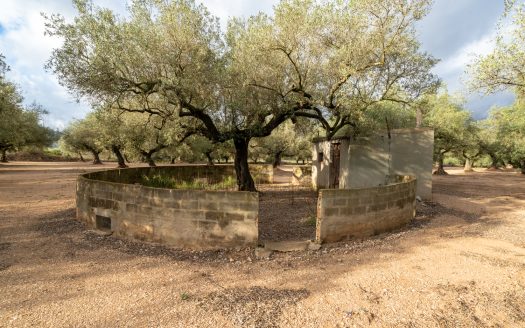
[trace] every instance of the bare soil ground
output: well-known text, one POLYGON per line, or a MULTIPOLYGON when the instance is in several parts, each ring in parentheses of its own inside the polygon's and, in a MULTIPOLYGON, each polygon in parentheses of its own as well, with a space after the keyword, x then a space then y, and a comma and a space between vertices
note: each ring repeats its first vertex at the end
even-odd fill
POLYGON ((7 327, 351 327, 524 327, 525 321, 525 177, 511 172, 478 172, 466 175, 458 170, 448 170, 451 175, 434 177, 434 202, 421 207, 418 218, 406 229, 363 241, 355 241, 327 246, 318 251, 276 254, 269 260, 256 260, 251 249, 201 252, 174 249, 122 240, 87 230, 74 220, 75 177, 94 166, 79 163, 14 163, 0 166, 0 326, 7 327))
POLYGON ((259 229, 259 238, 260 242, 269 241, 298 240, 311 240, 315 239, 315 225, 317 206, 317 193, 311 189, 311 185, 294 185, 291 183, 293 174, 291 166, 283 166, 274 170, 274 184, 257 186, 260 192, 259 229))

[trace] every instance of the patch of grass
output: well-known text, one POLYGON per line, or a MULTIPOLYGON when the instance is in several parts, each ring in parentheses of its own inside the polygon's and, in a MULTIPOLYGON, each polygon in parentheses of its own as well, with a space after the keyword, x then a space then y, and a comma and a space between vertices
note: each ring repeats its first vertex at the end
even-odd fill
POLYGON ((222 181, 214 183, 209 183, 206 178, 200 179, 195 179, 192 181, 184 181, 178 180, 172 177, 160 175, 155 175, 151 176, 143 175, 140 183, 145 186, 149 187, 158 188, 173 189, 196 190, 234 190, 236 187, 236 180, 230 176, 223 179, 222 181))
POLYGON ((190 299, 190 295, 184 292, 180 295, 181 300, 186 301, 190 299))

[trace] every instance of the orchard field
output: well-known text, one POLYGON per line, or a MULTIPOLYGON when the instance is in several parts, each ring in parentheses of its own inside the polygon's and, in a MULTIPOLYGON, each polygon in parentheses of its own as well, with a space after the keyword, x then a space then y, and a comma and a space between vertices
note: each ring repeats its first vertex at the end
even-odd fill
POLYGON ((94 167, 80 163, 35 163, 13 162, 0 167, 0 320, 3 326, 75 327, 92 326, 220 327, 273 326, 332 327, 360 326, 427 327, 496 326, 519 327, 525 324, 525 177, 512 171, 478 171, 467 174, 458 169, 448 169, 449 176, 434 176, 434 203, 419 204, 417 218, 406 229, 366 240, 324 246, 318 251, 274 253, 269 260, 257 260, 250 249, 197 252, 121 240, 89 230, 75 220, 75 180, 78 174, 94 167))

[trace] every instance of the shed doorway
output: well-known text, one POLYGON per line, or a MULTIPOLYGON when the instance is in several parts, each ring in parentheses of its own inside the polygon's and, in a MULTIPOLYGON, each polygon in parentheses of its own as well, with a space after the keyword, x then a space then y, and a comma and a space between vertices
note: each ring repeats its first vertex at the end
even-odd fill
POLYGON ((340 159, 341 143, 331 143, 330 150, 330 155, 329 178, 329 189, 339 189, 339 181, 340 163, 340 159))

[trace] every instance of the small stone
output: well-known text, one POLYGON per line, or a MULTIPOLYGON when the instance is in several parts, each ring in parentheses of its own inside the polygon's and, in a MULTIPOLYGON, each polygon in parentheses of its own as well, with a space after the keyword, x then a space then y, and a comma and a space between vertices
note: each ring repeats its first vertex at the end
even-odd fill
POLYGON ((321 244, 310 241, 308 245, 308 250, 311 250, 316 251, 320 249, 321 248, 321 244))
POLYGON ((255 257, 259 259, 269 259, 271 254, 273 253, 273 251, 265 248, 264 248, 259 247, 255 249, 255 257))

